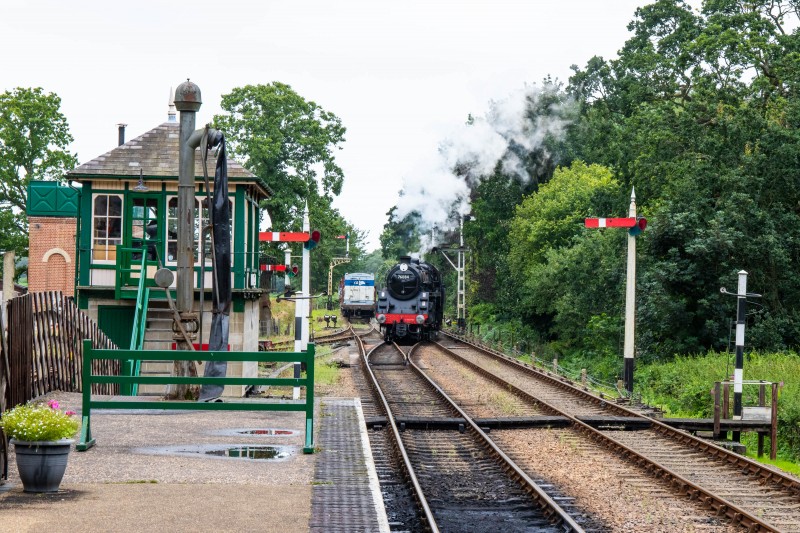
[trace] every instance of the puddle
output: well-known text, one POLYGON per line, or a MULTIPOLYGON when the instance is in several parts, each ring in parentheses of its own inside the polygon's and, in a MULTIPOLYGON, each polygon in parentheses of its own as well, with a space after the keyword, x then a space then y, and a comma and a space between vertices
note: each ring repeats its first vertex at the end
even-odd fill
POLYGON ((211 432, 211 434, 229 436, 239 436, 243 435, 248 436, 264 437, 268 436, 283 437, 295 436, 300 432, 296 430, 269 428, 235 428, 231 429, 219 430, 211 432))
POLYGON ((296 454, 296 447, 292 446, 268 445, 236 444, 210 444, 208 445, 153 447, 137 448, 132 451, 135 453, 153 455, 162 455, 192 457, 202 457, 215 459, 254 460, 258 461, 279 460, 286 459, 296 454))
POLYGON ((290 455, 286 450, 282 450, 274 446, 260 446, 243 446, 239 447, 214 450, 209 450, 205 452, 206 454, 221 457, 261 460, 278 459, 284 459, 290 455))

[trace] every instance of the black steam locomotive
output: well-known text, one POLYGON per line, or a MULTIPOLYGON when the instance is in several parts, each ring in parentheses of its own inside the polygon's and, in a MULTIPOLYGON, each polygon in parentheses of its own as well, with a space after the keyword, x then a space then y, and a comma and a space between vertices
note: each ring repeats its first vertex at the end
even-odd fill
POLYGON ((386 341, 409 342, 417 342, 421 340, 428 340, 437 333, 442 324, 445 293, 440 273, 433 265, 409 256, 404 256, 399 259, 399 263, 391 268, 386 277, 385 286, 378 294, 376 305, 376 317, 386 341))

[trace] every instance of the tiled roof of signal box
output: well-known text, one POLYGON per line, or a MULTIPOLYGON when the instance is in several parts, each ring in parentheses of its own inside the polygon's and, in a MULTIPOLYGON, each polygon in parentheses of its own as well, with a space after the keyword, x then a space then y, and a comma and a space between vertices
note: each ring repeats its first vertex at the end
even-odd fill
MULTIPOLYGON (((141 170, 144 178, 153 177, 168 177, 177 178, 179 174, 179 122, 165 122, 153 129, 72 170, 67 174, 73 179, 85 178, 93 179, 125 176, 132 180, 138 179, 141 170)), ((250 180, 259 181, 256 176, 232 159, 228 158, 228 177, 232 180, 250 180)), ((207 162, 209 178, 213 180, 216 163, 215 150, 210 150, 207 162)), ((196 177, 202 179, 203 175, 201 150, 196 150, 195 169, 196 177)))

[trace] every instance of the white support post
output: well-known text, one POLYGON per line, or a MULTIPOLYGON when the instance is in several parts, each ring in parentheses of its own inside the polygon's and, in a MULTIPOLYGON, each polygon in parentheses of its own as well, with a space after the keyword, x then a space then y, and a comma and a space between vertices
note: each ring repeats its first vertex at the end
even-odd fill
MULTIPOLYGON (((634 375, 635 317, 635 296, 636 274, 636 237, 629 233, 628 237, 626 291, 625 319, 624 334, 624 377, 625 387, 629 394, 633 392, 634 375)), ((636 218, 635 190, 632 187, 629 210, 629 217, 636 218)))
MULTIPOLYGON (((735 366, 734 375, 734 420, 741 420, 743 411, 742 404, 743 382, 743 356, 745 333, 746 312, 747 304, 747 279, 748 273, 743 270, 738 272, 737 305, 736 338, 735 366)), ((735 442, 740 442, 740 432, 734 431, 732 437, 735 442)))
MULTIPOLYGON (((302 351, 306 351, 309 340, 309 323, 311 311, 311 307, 310 272, 311 267, 310 256, 310 250, 304 245, 302 255, 302 290, 305 304, 304 306, 302 340, 302 351)), ((310 233, 310 227, 308 211, 308 205, 306 202, 303 219, 303 232, 310 233)))
MULTIPOLYGON (((296 293, 298 298, 295 302, 295 325, 296 329, 295 338, 295 352, 303 352, 307 351, 309 336, 310 292, 310 253, 305 245, 302 252, 302 264, 301 268, 302 284, 302 292, 296 293)), ((308 204, 306 203, 303 215, 303 232, 309 233, 310 228, 308 209, 308 204)), ((294 378, 299 379, 301 376, 301 363, 295 363, 294 368, 294 378)), ((293 399, 296 400, 300 398, 300 387, 293 387, 293 399)))
POLYGON ((292 285, 290 279, 291 265, 291 249, 289 244, 284 244, 285 247, 284 252, 285 257, 284 258, 284 263, 286 267, 284 279, 285 283, 285 287, 292 285))

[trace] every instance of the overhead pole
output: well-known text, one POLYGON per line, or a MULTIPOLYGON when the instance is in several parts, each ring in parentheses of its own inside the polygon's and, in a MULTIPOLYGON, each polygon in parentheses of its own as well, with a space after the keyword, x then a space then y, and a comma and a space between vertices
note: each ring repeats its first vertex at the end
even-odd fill
POLYGON ((463 229, 464 217, 460 217, 460 230, 459 234, 460 238, 458 255, 457 282, 457 326, 460 333, 464 333, 466 326, 466 315, 465 292, 465 257, 464 248, 463 229))
POLYGON ((332 258, 329 267, 327 291, 328 296, 327 305, 327 310, 333 310, 333 304, 332 293, 333 288, 332 283, 332 273, 334 268, 339 265, 348 263, 352 260, 349 257, 349 236, 348 234, 336 238, 344 238, 346 241, 346 250, 345 257, 336 257, 332 258))
MULTIPOLYGON (((433 251, 440 251, 445 258, 457 272, 457 298, 456 302, 458 331, 463 334, 466 328, 465 278, 465 255, 468 250, 464 248, 463 229, 463 224, 465 220, 469 220, 469 215, 461 215, 459 222, 459 248, 456 250, 448 250, 457 252, 456 263, 447 255, 447 250, 434 247, 433 251)), ((432 239, 435 237, 432 231, 432 239)))

